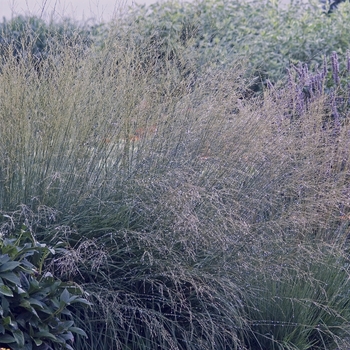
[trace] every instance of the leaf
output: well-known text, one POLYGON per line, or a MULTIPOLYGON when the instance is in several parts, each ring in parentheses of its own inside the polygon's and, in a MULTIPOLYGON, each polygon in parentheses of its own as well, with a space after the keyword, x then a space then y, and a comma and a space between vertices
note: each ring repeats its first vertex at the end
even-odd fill
POLYGON ((49 339, 55 342, 57 341, 57 340, 56 336, 55 336, 49 332, 47 331, 42 331, 35 333, 33 337, 38 338, 49 339))
POLYGON ((11 317, 9 316, 2 318, 2 323, 5 327, 6 326, 10 325, 11 321, 11 317))
POLYGON ((26 295, 24 296, 28 297, 28 293, 23 289, 21 287, 17 287, 16 290, 16 292, 20 295, 26 295))
POLYGON ((6 300, 8 299, 4 297, 2 298, 1 299, 2 313, 3 315, 1 316, 7 316, 9 312, 10 308, 10 305, 8 300, 6 300))
POLYGON ((9 287, 5 285, 1 285, 0 288, 0 294, 10 297, 13 297, 13 293, 12 291, 9 287))
POLYGON ((0 272, 12 271, 21 264, 19 263, 21 262, 15 261, 10 261, 6 263, 0 265, 0 272))
POLYGON ((61 286, 62 287, 66 288, 69 292, 71 294, 77 295, 79 296, 83 294, 83 290, 82 289, 79 285, 74 283, 75 282, 65 282, 67 283, 62 283, 61 286))
POLYGON ((61 312, 61 314, 69 317, 72 317, 72 313, 67 309, 63 309, 61 312))
POLYGON ((51 302, 54 307, 58 309, 59 307, 60 309, 60 304, 57 299, 58 298, 53 298, 52 297, 51 302))
POLYGON ((32 313, 32 314, 38 318, 39 318, 39 317, 36 311, 32 306, 30 302, 27 300, 22 300, 21 304, 20 302, 20 306, 21 306, 32 313))
POLYGON ((34 305, 40 308, 41 309, 43 309, 45 306, 46 305, 42 302, 38 300, 33 298, 29 298, 28 300, 31 305, 34 305))
POLYGON ((28 300, 22 300, 21 304, 20 302, 20 306, 21 306, 26 309, 30 310, 31 309, 31 305, 28 300))
POLYGON ((66 333, 60 334, 58 337, 63 340, 64 340, 64 342, 70 341, 74 341, 74 337, 70 331, 69 331, 66 333))
POLYGON ((10 320, 10 326, 11 326, 13 330, 17 330, 18 329, 18 325, 16 321, 11 319, 10 320))
POLYGON ((36 346, 40 346, 43 342, 41 339, 37 338, 32 338, 36 345, 36 346))
POLYGON ((85 331, 80 328, 76 327, 70 327, 69 330, 70 331, 83 336, 86 338, 88 338, 87 333, 86 335, 85 331))
POLYGON ((15 343, 16 341, 14 337, 7 334, 3 334, 5 335, 0 335, 0 343, 7 344, 11 343, 15 343))
POLYGON ((4 254, 0 256, 0 263, 1 265, 5 264, 11 260, 11 259, 8 254, 4 254))
POLYGON ((25 346, 24 345, 24 336, 22 331, 18 329, 12 332, 14 337, 16 340, 17 344, 21 347, 25 346))
POLYGON ((22 287, 26 290, 28 290, 30 285, 29 282, 28 278, 26 276, 22 271, 20 274, 20 283, 22 287))
POLYGON ((60 296, 60 301, 66 303, 64 304, 69 304, 70 298, 70 294, 67 289, 64 289, 60 296))
POLYGON ((71 320, 69 321, 60 322, 60 327, 62 327, 62 329, 69 329, 74 325, 74 321, 71 320))
POLYGON ((88 306, 92 306, 92 303, 91 303, 87 300, 83 298, 77 298, 71 302, 71 304, 78 303, 80 303, 88 306))
POLYGON ((7 280, 17 285, 21 285, 20 279, 19 278, 15 273, 11 272, 3 272, 5 273, 1 273, 0 275, 2 278, 7 280))

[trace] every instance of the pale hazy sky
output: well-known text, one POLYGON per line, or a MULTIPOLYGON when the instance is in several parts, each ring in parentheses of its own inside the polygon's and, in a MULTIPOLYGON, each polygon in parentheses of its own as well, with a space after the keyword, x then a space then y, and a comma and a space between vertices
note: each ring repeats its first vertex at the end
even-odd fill
POLYGON ((134 2, 142 4, 144 3, 149 4, 157 0, 0 0, 0 22, 4 16, 9 19, 14 15, 25 14, 33 14, 38 16, 42 15, 47 18, 53 14, 57 17, 72 17, 78 20, 84 19, 86 20, 93 17, 107 21, 112 17, 115 12, 115 9, 126 4, 130 5, 134 2))

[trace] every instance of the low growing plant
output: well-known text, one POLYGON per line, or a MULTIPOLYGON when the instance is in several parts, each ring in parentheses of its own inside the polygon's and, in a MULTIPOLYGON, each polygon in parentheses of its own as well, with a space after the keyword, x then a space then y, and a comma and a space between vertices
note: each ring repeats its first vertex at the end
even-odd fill
POLYGON ((12 350, 49 349, 73 349, 74 333, 87 337, 86 333, 81 329, 74 326, 74 321, 72 320, 71 305, 78 304, 90 305, 88 301, 82 297, 84 293, 79 286, 73 283, 64 283, 58 279, 53 277, 51 273, 44 273, 43 268, 46 260, 50 254, 54 254, 55 250, 45 244, 39 244, 25 226, 16 237, 1 237, 0 246, 0 298, 1 302, 0 309, 0 347, 6 347, 12 350))

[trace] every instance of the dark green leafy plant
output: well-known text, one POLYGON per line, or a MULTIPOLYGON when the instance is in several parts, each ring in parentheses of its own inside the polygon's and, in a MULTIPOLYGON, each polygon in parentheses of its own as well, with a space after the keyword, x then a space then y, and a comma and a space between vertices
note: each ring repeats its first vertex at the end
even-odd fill
POLYGON ((46 258, 56 251, 45 244, 39 244, 24 226, 18 237, 8 238, 2 236, 0 244, 0 303, 0 346, 9 348, 13 350, 28 349, 72 349, 73 333, 86 337, 86 333, 82 329, 75 327, 69 306, 75 304, 84 304, 89 305, 88 301, 82 297, 83 292, 78 285, 70 283, 64 283, 53 277, 51 273, 47 272, 43 274, 43 268, 46 258))

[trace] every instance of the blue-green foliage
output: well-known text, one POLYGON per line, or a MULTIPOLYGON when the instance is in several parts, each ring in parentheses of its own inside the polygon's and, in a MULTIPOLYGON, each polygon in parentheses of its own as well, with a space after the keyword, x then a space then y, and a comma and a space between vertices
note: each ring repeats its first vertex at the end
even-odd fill
POLYGON ((56 253, 54 249, 49 247, 45 244, 39 244, 24 226, 18 236, 9 238, 2 236, 0 240, 0 338, 0 347, 5 347, 13 350, 48 349, 56 348, 65 349, 72 349, 73 339, 73 333, 86 336, 82 329, 75 327, 69 307, 73 304, 89 304, 82 296, 82 291, 78 285, 71 283, 64 283, 57 279, 49 272, 43 273, 42 269, 49 254, 56 253))

